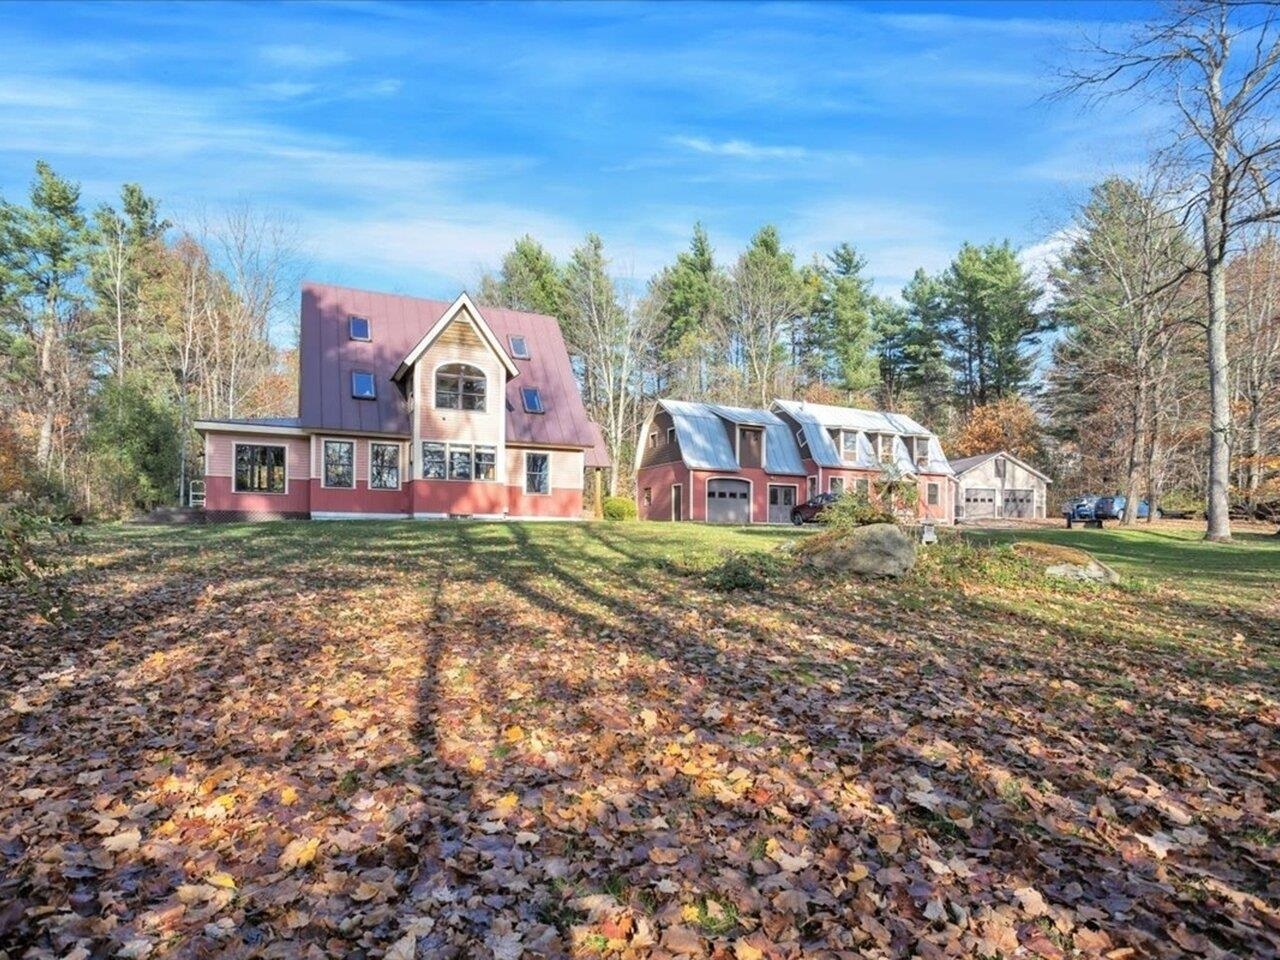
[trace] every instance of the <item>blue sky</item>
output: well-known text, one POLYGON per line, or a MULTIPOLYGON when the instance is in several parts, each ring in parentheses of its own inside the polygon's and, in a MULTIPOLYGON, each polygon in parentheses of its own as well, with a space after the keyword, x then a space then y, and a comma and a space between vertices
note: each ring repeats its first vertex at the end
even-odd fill
POLYGON ((527 231, 563 257, 588 229, 603 235, 619 278, 642 281, 687 244, 693 221, 704 221, 722 259, 730 259, 760 224, 774 222, 802 259, 846 240, 864 252, 879 290, 895 292, 917 267, 940 269, 964 240, 1010 239, 1038 263, 1089 184, 1110 171, 1133 171, 1169 121, 1148 107, 1116 100, 1100 111, 1042 98, 1056 85, 1053 70, 1088 36, 1117 32, 1147 11, 1141 3, 731 4, 327 5, 1 4, 0 21, 0 195, 19 200, 40 157, 80 182, 89 203, 112 198, 123 181, 136 181, 162 200, 167 217, 185 223, 246 202, 289 218, 316 280, 451 298, 527 231))

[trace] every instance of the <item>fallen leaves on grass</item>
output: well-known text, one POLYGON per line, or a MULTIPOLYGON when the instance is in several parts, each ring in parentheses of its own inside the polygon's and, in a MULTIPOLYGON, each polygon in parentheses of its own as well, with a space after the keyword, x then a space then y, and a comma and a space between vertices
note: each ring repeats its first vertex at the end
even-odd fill
POLYGON ((0 703, 0 942, 15 956, 277 955, 496 958, 598 956, 781 960, 812 956, 1265 956, 1280 950, 1280 797, 1277 792, 1275 672, 1248 638, 1208 650, 1216 625, 1176 596, 1108 594, 1102 620, 1097 595, 949 572, 940 587, 936 554, 919 577, 895 585, 823 583, 822 604, 803 588, 726 596, 631 556, 644 542, 593 528, 386 526, 387 546, 362 541, 360 557, 302 526, 257 540, 228 531, 207 534, 199 555, 154 533, 86 548, 69 587, 82 616, 59 628, 0 606, 0 703))

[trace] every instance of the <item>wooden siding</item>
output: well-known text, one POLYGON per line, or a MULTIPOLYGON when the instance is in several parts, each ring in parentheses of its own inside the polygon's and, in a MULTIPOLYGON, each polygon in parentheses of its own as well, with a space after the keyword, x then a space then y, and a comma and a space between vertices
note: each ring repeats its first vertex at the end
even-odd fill
POLYGON ((649 433, 657 433, 656 442, 651 444, 648 435, 642 438, 645 445, 640 462, 641 469, 665 463, 673 463, 681 460, 681 452, 678 439, 669 444, 667 440, 668 432, 674 425, 670 412, 659 410, 654 416, 649 433))
POLYGON ((1034 494, 1034 517, 1043 519, 1046 515, 1047 484, 1043 479, 1023 468, 1013 461, 1002 457, 994 457, 963 474, 955 485, 953 493, 953 500, 956 518, 963 519, 964 490, 968 488, 994 489, 996 493, 996 518, 1003 515, 1003 495, 1005 490, 1030 489, 1034 494), (998 459, 1005 462, 1005 474, 1002 479, 996 472, 998 459))
POLYGON ((416 364, 415 373, 420 379, 421 409, 419 413, 420 440, 461 441, 496 446, 501 444, 505 413, 506 371, 498 358, 483 340, 465 309, 439 335, 416 364), (484 411, 437 409, 435 405, 436 369, 449 363, 464 363, 479 368, 486 376, 486 407, 484 411))
POLYGON ((549 454, 550 486, 552 490, 582 490, 584 485, 584 455, 583 451, 537 449, 520 447, 508 447, 506 458, 508 484, 523 491, 525 476, 525 465, 524 454, 529 451, 549 454))
POLYGON ((286 446, 287 481, 291 484, 295 481, 305 482, 312 476, 308 463, 309 438, 261 434, 207 433, 205 449, 206 454, 205 477, 234 477, 234 447, 236 443, 286 446))

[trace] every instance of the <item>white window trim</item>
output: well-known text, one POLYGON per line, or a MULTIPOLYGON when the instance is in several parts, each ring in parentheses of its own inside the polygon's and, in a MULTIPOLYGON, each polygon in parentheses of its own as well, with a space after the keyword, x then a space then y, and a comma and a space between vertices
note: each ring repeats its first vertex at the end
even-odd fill
POLYGON ((358 342, 372 342, 372 320, 370 318, 352 314, 348 316, 348 340, 358 342), (352 326, 351 321, 355 319, 363 320, 368 331, 368 336, 364 337, 357 337, 352 334, 352 326))
POLYGON ((512 359, 527 360, 531 359, 531 351, 529 347, 528 337, 523 334, 508 334, 508 341, 509 352, 512 359), (516 339, 520 341, 524 344, 524 350, 520 352, 516 352, 515 343, 516 339))
POLYGON ((428 482, 440 482, 449 479, 449 465, 448 450, 449 444, 443 441, 428 439, 421 440, 418 452, 420 459, 420 468, 425 470, 426 459, 421 446, 428 444, 439 446, 443 448, 444 452, 444 476, 440 477, 431 477, 429 478, 424 475, 415 477, 415 479, 421 479, 428 482))
POLYGON ((676 510, 676 502, 675 491, 680 490, 680 504, 682 509, 684 500, 683 493, 683 483, 674 483, 670 485, 670 493, 669 497, 671 520, 674 522, 683 520, 682 511, 678 514, 676 510))
POLYGON ((404 485, 405 463, 403 441, 394 441, 370 439, 368 443, 368 449, 366 479, 367 488, 372 491, 374 490, 388 492, 401 490, 404 485), (376 445, 396 446, 397 450, 397 476, 398 482, 396 487, 375 487, 372 482, 373 448, 376 445))
MULTIPOLYGON (((456 443, 439 440, 426 439, 421 441, 422 444, 432 444, 443 447, 445 456, 445 476, 437 478, 417 477, 428 482, 440 482, 444 481, 466 483, 482 483, 486 484, 499 482, 499 460, 500 446, 495 443, 456 443), (468 449, 471 454, 471 476, 467 478, 459 478, 451 476, 451 454, 454 449, 468 449), (478 450, 491 450, 494 456, 494 476, 488 479, 476 476, 476 454, 478 450)), ((425 466, 425 458, 420 452, 421 461, 425 466)))
POLYGON ((714 480, 728 480, 741 481, 748 484, 749 525, 754 523, 754 481, 745 477, 732 475, 707 476, 704 486, 704 515, 703 522, 709 522, 710 483, 714 480))
POLYGON ((925 506, 942 506, 942 497, 941 484, 934 481, 928 481, 926 487, 926 491, 925 506), (937 499, 934 503, 930 503, 928 498, 931 490, 936 491, 937 499))
POLYGON ((319 473, 322 489, 348 490, 353 491, 357 489, 358 483, 358 471, 357 467, 358 457, 357 440, 353 438, 325 437, 320 440, 320 456, 319 473), (326 447, 327 443, 346 443, 352 446, 352 482, 350 486, 332 485, 327 483, 326 470, 326 447))
MULTIPOLYGON (((492 396, 489 386, 492 377, 488 371, 467 360, 450 359, 442 361, 436 365, 432 372, 430 389, 431 395, 430 401, 432 410, 442 410, 447 413, 458 414, 479 415, 483 416, 490 414, 490 406, 489 401, 492 396), (437 406, 438 373, 444 366, 459 365, 477 370, 485 382, 485 389, 484 396, 486 406, 482 409, 465 409, 460 406, 455 408, 445 408, 437 406)), ((458 397, 461 405, 461 390, 458 397)))
POLYGON ((677 438, 675 426, 668 427, 666 431, 667 445, 671 445, 675 443, 677 438))
POLYGON ((840 483, 840 494, 842 495, 847 490, 846 483, 846 478, 833 476, 828 478, 828 488, 826 492, 833 495, 835 492, 832 486, 836 483, 840 483))
POLYGON ((231 468, 232 491, 233 495, 257 495, 284 496, 288 494, 290 478, 289 471, 289 449, 287 444, 260 442, 247 442, 233 441, 233 454, 231 468), (236 489, 236 463, 238 458, 237 449, 241 446, 264 446, 281 447, 284 451, 284 465, 285 481, 283 490, 279 492, 236 489))
POLYGON ((548 496, 552 494, 553 486, 551 480, 552 471, 551 450, 540 451, 526 450, 523 454, 523 465, 522 488, 526 496, 548 496), (547 489, 545 493, 541 491, 532 491, 528 490, 529 467, 528 458, 534 455, 545 455, 547 459, 547 489))

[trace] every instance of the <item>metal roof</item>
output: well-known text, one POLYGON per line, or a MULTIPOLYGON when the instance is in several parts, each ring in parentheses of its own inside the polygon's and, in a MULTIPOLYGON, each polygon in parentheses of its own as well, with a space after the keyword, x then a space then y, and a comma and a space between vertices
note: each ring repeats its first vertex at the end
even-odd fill
POLYGON ((737 471, 739 466, 727 424, 759 426, 764 429, 764 470, 776 474, 805 475, 800 452, 787 424, 770 411, 672 400, 660 400, 659 404, 671 415, 685 465, 694 469, 737 471))
MULTIPOLYGON (((302 427, 312 430, 347 430, 409 434, 411 429, 407 408, 391 379, 398 367, 454 303, 307 282, 303 285, 300 338, 300 410, 302 427), (380 387, 374 401, 351 398, 348 370, 357 369, 372 371, 380 387), (348 337, 347 318, 354 315, 371 320, 371 341, 353 341, 348 337)), ((507 344, 512 335, 524 336, 531 350, 529 359, 514 359, 520 376, 508 378, 497 396, 505 395, 507 444, 527 443, 595 448, 597 438, 586 413, 558 322, 553 317, 488 306, 475 307, 500 343, 507 344), (526 413, 518 390, 537 386, 542 393, 545 414, 526 413)))
POLYGON ((809 419, 825 427, 914 436, 928 437, 933 435, 929 430, 907 415, 894 412, 877 411, 797 401, 775 400, 775 404, 797 419, 809 419))
POLYGON ((989 453, 962 458, 950 461, 950 466, 955 475, 960 475, 977 467, 998 456, 1003 456, 1027 471, 1041 478, 1047 483, 1052 483, 1051 478, 1041 471, 1022 460, 1010 454, 1006 451, 1002 450, 989 453))

